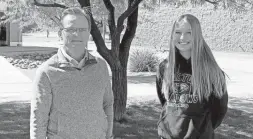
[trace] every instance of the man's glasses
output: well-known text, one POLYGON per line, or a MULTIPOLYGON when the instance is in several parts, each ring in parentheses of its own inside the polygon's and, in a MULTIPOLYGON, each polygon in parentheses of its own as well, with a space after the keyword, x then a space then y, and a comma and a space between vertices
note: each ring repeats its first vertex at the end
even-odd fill
POLYGON ((65 30, 63 31, 71 33, 80 32, 84 32, 88 30, 87 28, 64 28, 61 30, 65 30))

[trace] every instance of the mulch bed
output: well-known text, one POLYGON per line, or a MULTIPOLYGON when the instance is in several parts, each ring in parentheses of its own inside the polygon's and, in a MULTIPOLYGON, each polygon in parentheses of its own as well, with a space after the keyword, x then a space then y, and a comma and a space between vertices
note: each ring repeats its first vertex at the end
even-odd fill
POLYGON ((57 52, 51 52, 53 53, 46 54, 34 53, 22 54, 14 56, 4 56, 7 60, 9 62, 14 66, 22 69, 31 69, 38 68, 39 64, 40 65, 56 53, 57 52))

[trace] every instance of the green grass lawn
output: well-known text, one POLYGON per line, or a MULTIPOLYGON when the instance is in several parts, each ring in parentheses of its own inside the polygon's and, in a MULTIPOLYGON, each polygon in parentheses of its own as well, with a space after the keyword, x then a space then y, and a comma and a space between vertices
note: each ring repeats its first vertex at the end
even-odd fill
MULTIPOLYGON (((156 124, 160 113, 161 107, 157 100, 148 100, 150 101, 134 99, 133 100, 129 100, 129 102, 124 120, 118 122, 114 122, 114 132, 116 139, 157 139, 157 126, 156 124)), ((220 127, 216 131, 216 135, 217 139, 253 139, 253 119, 252 100, 246 100, 235 98, 229 98, 229 103, 231 107, 229 108, 226 116, 223 122, 220 127)), ((0 139, 29 139, 29 125, 30 105, 29 103, 19 102, 9 102, 0 104, 0 115, 1 119, 0 126, 0 139)))

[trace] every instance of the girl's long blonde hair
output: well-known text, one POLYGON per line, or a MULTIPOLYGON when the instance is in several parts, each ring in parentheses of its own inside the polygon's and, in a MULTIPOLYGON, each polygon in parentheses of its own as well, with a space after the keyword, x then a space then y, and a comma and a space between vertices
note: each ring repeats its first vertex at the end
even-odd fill
POLYGON ((192 75, 191 79, 191 83, 193 90, 193 95, 197 95, 200 101, 204 99, 208 100, 208 99, 212 92, 213 92, 215 96, 221 97, 226 90, 226 82, 224 74, 220 67, 218 65, 209 47, 202 36, 202 32, 199 20, 195 16, 188 14, 180 16, 178 20, 174 22, 171 35, 170 42, 170 47, 169 56, 167 57, 168 63, 165 67, 164 73, 163 86, 163 92, 165 93, 165 97, 168 99, 169 95, 174 92, 174 87, 175 67, 175 45, 173 42, 173 36, 176 24, 183 19, 187 21, 191 26, 193 38, 191 53, 192 75))

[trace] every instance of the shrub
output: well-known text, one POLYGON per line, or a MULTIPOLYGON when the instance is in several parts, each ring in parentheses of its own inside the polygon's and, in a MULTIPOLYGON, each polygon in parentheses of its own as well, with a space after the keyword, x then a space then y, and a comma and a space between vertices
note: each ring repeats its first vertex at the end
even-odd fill
POLYGON ((146 49, 143 49, 139 50, 134 50, 131 54, 130 52, 129 66, 129 70, 132 72, 155 72, 157 68, 158 62, 159 64, 159 59, 155 54, 155 53, 150 50, 146 49))

